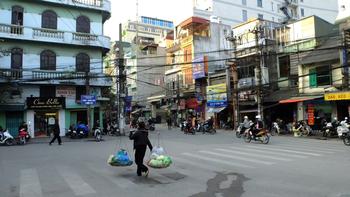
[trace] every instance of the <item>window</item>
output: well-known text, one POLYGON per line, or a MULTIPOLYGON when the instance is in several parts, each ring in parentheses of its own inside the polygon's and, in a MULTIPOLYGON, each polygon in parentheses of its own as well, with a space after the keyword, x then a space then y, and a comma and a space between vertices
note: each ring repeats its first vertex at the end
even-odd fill
POLYGON ((263 14, 258 14, 258 18, 261 19, 263 19, 263 14))
POLYGON ((262 8, 263 7, 263 3, 262 0, 257 0, 257 6, 262 8))
POLYGON ((90 59, 89 55, 88 55, 85 53, 79 53, 76 57, 76 71, 79 72, 89 72, 90 70, 90 59))
POLYGON ((23 8, 19 6, 13 6, 12 9, 12 23, 10 23, 14 25, 18 25, 22 26, 23 24, 23 8))
POLYGON ((76 32, 86 33, 90 33, 90 22, 89 18, 88 18, 85 16, 79 16, 76 20, 76 32))
POLYGON ((42 28, 57 29, 57 14, 54 12, 50 10, 49 10, 42 12, 42 28))
POLYGON ((271 2, 271 10, 274 11, 274 2, 271 2))
POLYGON ((248 20, 247 11, 248 10, 242 10, 242 19, 244 22, 248 20))
POLYGON ((40 86, 40 97, 47 98, 57 97, 56 96, 56 90, 55 86, 40 86))
POLYGON ((289 56, 283 56, 285 57, 280 57, 279 60, 279 76, 280 78, 284 78, 289 77, 290 67, 290 60, 289 56))
POLYGON ((23 61, 23 50, 20 48, 13 48, 11 51, 11 68, 13 71, 11 73, 11 77, 14 78, 21 78, 22 76, 22 70, 21 72, 23 61))
POLYGON ((314 88, 320 86, 330 85, 332 84, 331 81, 332 80, 331 73, 331 69, 329 65, 325 66, 323 66, 312 69, 309 70, 309 83, 311 88, 314 88))
POLYGON ((44 50, 40 55, 40 69, 43 70, 56 70, 56 54, 52 51, 48 50, 44 50))
POLYGON ((76 89, 76 100, 79 101, 81 100, 81 96, 84 95, 86 95, 86 87, 84 86, 77 86, 76 89))
POLYGON ((303 8, 301 8, 300 12, 301 10, 301 17, 304 17, 305 16, 305 12, 303 8))
POLYGON ((242 5, 247 5, 247 4, 246 0, 242 0, 242 5))

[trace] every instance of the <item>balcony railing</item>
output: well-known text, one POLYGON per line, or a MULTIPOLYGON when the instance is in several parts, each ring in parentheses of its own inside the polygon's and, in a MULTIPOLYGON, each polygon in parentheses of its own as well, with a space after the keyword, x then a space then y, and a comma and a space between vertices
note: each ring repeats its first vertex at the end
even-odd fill
POLYGON ((41 0, 44 1, 52 3, 64 4, 73 6, 77 7, 83 7, 96 9, 108 12, 110 13, 111 11, 111 4, 110 0, 41 0))
POLYGON ((103 0, 72 0, 74 3, 86 5, 91 6, 101 7, 103 3, 103 0))
POLYGON ((13 34, 18 35, 22 35, 23 33, 23 26, 15 25, 4 24, 0 24, 0 32, 2 33, 13 34))
POLYGON ((109 49, 110 47, 110 38, 102 35, 96 35, 92 34, 75 32, 63 31, 56 30, 54 29, 36 28, 20 26, 8 24, 0 24, 0 38, 15 38, 19 40, 41 41, 54 43, 65 44, 91 46, 99 47, 109 49))
POLYGON ((43 37, 47 38, 62 39, 63 41, 64 37, 64 33, 63 31, 59 31, 52 29, 37 28, 33 28, 33 36, 36 37, 43 37))
POLYGON ((21 70, 19 69, 0 69, 0 78, 4 78, 10 80, 16 80, 21 79, 23 75, 21 70))
POLYGON ((83 72, 76 72, 58 71, 45 71, 39 70, 41 71, 32 71, 32 78, 33 80, 48 79, 56 80, 59 79, 84 79, 85 77, 85 73, 83 72))

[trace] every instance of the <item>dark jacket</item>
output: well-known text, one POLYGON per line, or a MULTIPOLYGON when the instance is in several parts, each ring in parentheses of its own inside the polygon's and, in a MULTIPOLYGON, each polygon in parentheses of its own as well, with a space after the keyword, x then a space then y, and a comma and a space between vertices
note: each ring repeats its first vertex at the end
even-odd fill
POLYGON ((153 147, 148 137, 148 132, 145 130, 138 130, 135 132, 130 132, 129 138, 130 140, 134 140, 134 149, 139 146, 145 146, 147 145, 152 151, 153 147))
POLYGON ((55 124, 53 127, 53 134, 55 135, 59 135, 60 133, 60 129, 58 124, 55 124))

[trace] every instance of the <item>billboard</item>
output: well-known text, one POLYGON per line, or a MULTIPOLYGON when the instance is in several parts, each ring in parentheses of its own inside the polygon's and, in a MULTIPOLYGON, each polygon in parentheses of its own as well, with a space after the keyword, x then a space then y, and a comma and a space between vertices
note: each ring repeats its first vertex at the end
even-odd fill
POLYGON ((207 106, 215 108, 216 107, 226 107, 227 105, 227 88, 226 83, 222 83, 217 85, 207 86, 207 106))
POLYGON ((197 79, 204 78, 206 75, 205 69, 205 65, 204 61, 205 59, 204 57, 200 57, 195 59, 194 59, 192 63, 192 67, 193 79, 197 79))

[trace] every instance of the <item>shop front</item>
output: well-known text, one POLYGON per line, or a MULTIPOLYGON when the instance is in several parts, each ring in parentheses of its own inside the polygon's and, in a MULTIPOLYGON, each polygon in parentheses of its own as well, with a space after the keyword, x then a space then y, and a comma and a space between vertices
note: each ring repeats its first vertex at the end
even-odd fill
POLYGON ((329 102, 334 103, 335 106, 336 104, 336 115, 339 120, 343 120, 345 117, 349 117, 350 115, 350 92, 333 92, 329 93, 326 93, 324 99, 329 102))
POLYGON ((26 114, 28 123, 34 123, 28 125, 30 134, 34 137, 43 137, 50 136, 53 127, 56 122, 60 125, 61 135, 64 135, 65 125, 65 98, 63 97, 44 98, 34 97, 28 97, 26 102, 27 106, 27 112, 26 114))
POLYGON ((227 92, 227 87, 225 83, 221 83, 223 84, 211 85, 213 86, 207 86, 207 108, 206 119, 211 118, 209 117, 214 117, 214 122, 216 127, 219 127, 226 123, 229 118, 228 115, 228 111, 224 109, 226 109, 228 105, 227 92))

